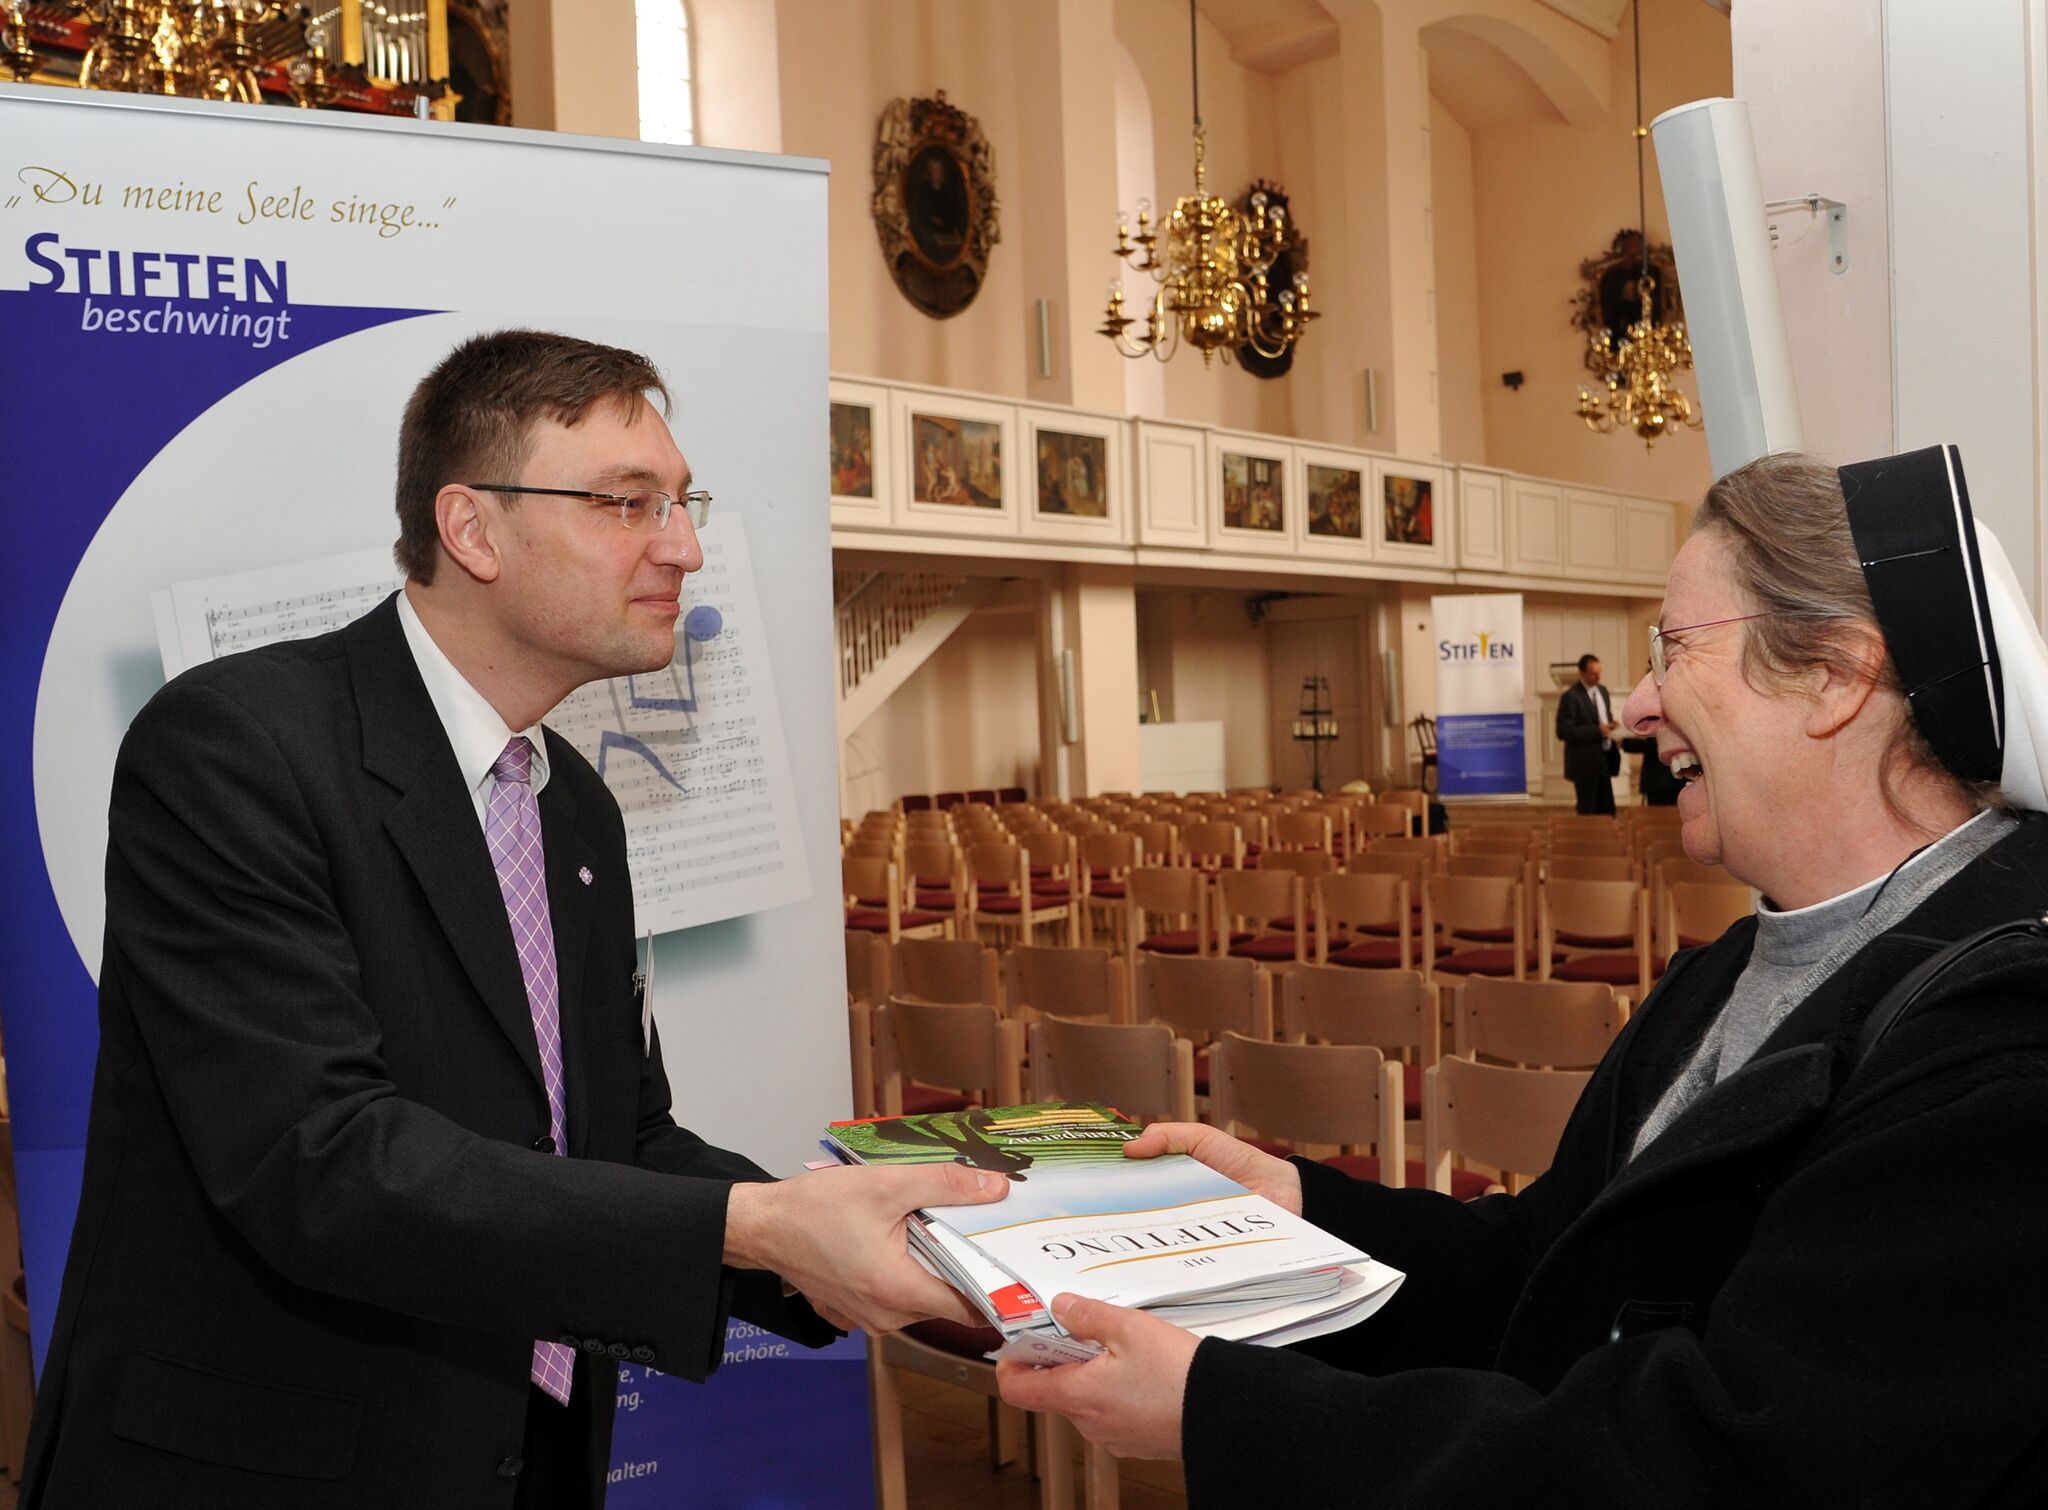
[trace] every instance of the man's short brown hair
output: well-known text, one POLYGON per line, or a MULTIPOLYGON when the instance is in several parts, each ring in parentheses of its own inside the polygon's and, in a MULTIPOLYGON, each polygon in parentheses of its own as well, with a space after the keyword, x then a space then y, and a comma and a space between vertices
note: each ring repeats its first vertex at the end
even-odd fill
POLYGON ((515 329, 477 335, 459 345, 417 385, 405 409, 399 440, 396 497, 400 534, 394 546, 394 560, 410 579, 429 585, 434 578, 439 548, 434 499, 445 485, 476 480, 516 482, 525 459, 531 425, 539 418, 574 427, 599 401, 612 401, 627 415, 643 395, 656 397, 666 418, 671 398, 655 366, 641 354, 555 333, 515 329))

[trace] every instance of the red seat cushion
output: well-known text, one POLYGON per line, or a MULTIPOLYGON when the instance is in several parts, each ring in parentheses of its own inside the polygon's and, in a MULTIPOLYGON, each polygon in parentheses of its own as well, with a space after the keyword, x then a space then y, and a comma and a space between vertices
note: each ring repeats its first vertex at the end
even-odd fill
POLYGON ((1210 1093, 1211 1079, 1210 1074, 1209 1049, 1205 1047, 1196 1051, 1193 1057, 1193 1079, 1195 1093, 1199 1096, 1206 1096, 1210 1093))
POLYGON ((1451 935, 1454 939, 1485 944, 1512 944, 1516 931, 1512 928, 1496 928, 1494 929, 1452 929, 1451 935))
POLYGON ((1032 865, 1029 870, 1030 877, 1035 880, 1049 878, 1053 872, 1053 867, 1049 865, 1032 865))
POLYGON ((976 907, 978 911, 1000 915, 1014 915, 1021 912, 1022 899, 1013 895, 984 895, 977 900, 976 907))
MULTIPOLYGON (((1513 950, 1508 947, 1462 951, 1441 957, 1434 963, 1434 969, 1441 973, 1492 976, 1511 976, 1514 972, 1513 950)), ((1532 954, 1525 963, 1528 973, 1533 974, 1537 968, 1537 958, 1532 954)))
POLYGON ((1422 1114, 1422 1096, 1424 1067, 1419 1064, 1405 1064, 1401 1066, 1403 1074, 1404 1120, 1418 1120, 1422 1114))
POLYGON ((965 1110, 977 1104, 972 1098, 956 1092, 906 1081, 903 1087, 902 1098, 904 1115, 918 1115, 965 1110))
POLYGON ((1071 882, 1053 880, 1033 881, 1032 892, 1035 899, 1046 899, 1062 902, 1070 901, 1079 895, 1071 882))
MULTIPOLYGON (((1380 1161, 1375 1155, 1338 1155, 1319 1161, 1356 1178, 1379 1183, 1380 1161)), ((1482 1195, 1493 1181, 1482 1175, 1454 1167, 1451 1172, 1451 1194, 1455 1199, 1468 1201, 1482 1195)), ((1426 1175, 1421 1161, 1410 1160, 1405 1163, 1405 1177, 1408 1188, 1421 1188, 1427 1185, 1426 1175)))
POLYGON ((1126 883, 1113 881, 1099 881, 1092 885, 1092 895, 1097 898, 1122 899, 1127 895, 1126 883))
POLYGON ((846 928, 850 930, 887 932, 890 926, 887 911, 848 909, 846 916, 846 928))
MULTIPOLYGON (((1398 939, 1373 939, 1358 941, 1340 949, 1333 949, 1328 956, 1328 963, 1356 968, 1398 968, 1400 964, 1398 939)), ((1437 957, 1442 958, 1453 953, 1449 945, 1440 943, 1436 947, 1437 957)), ((1420 945, 1411 943, 1411 959, 1420 961, 1420 945)))
POLYGON ((1639 985, 1637 957, 1633 953, 1588 955, 1552 964, 1552 979, 1567 981, 1592 981, 1615 985, 1639 985))
POLYGON ((1556 944, 1577 948, 1612 950, 1627 950, 1635 943, 1633 937, 1627 934, 1613 935, 1594 935, 1560 931, 1555 934, 1556 944))
POLYGON ((1196 930, 1187 929, 1159 933, 1140 941, 1137 949, 1169 955, 1198 955, 1201 947, 1201 936, 1196 930))
POLYGON ((1232 945, 1228 952, 1231 957, 1248 958, 1261 962, 1294 961, 1297 957, 1297 944, 1294 934, 1272 934, 1253 938, 1232 945))

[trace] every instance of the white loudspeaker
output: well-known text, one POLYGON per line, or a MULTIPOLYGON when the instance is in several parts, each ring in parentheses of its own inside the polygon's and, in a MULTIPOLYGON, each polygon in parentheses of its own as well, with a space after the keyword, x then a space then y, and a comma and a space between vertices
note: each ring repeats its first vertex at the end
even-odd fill
POLYGON ((1717 97, 1680 106, 1657 117, 1651 125, 1693 352, 1713 474, 1718 478, 1760 454, 1802 448, 1803 437, 1747 108, 1738 101, 1717 97))
POLYGON ((1059 707, 1063 742, 1069 746, 1080 742, 1079 722, 1076 698, 1076 660, 1074 652, 1070 647, 1059 651, 1058 668, 1059 707))
POLYGON ((1385 694, 1385 720, 1388 727, 1399 728, 1402 724, 1401 659, 1393 648, 1383 648, 1381 652, 1382 660, 1382 682, 1385 694))

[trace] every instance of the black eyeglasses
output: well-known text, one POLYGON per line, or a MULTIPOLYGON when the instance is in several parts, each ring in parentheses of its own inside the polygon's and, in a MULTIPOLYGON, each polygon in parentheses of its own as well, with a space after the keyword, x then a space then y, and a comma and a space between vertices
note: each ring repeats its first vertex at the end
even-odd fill
POLYGON ((672 509, 680 502, 693 528, 701 531, 707 524, 713 495, 706 490, 689 490, 679 499, 658 490, 637 490, 621 493, 472 482, 462 485, 481 491, 581 498, 595 503, 616 505, 621 523, 627 530, 660 532, 666 527, 672 509))

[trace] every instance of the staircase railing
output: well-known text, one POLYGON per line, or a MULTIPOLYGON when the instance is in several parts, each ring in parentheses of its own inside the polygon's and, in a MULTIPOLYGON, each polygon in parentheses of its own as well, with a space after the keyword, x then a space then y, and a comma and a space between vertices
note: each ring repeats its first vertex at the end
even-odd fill
POLYGON ((875 573, 837 604, 836 615, 840 697, 845 697, 929 614, 944 605, 957 593, 966 580, 962 575, 927 573, 875 573))

